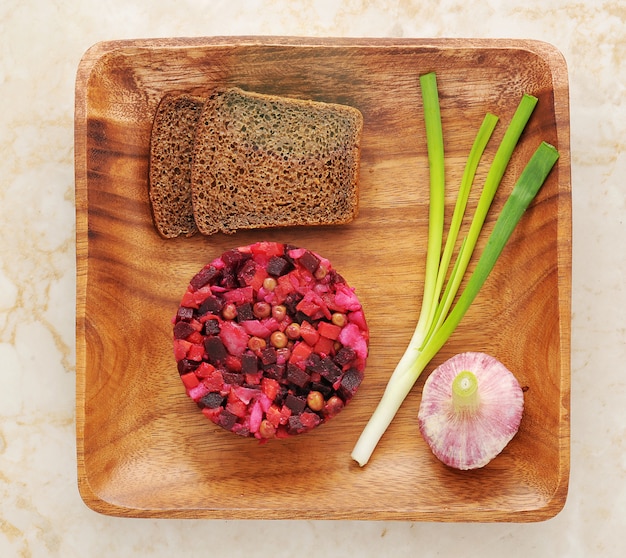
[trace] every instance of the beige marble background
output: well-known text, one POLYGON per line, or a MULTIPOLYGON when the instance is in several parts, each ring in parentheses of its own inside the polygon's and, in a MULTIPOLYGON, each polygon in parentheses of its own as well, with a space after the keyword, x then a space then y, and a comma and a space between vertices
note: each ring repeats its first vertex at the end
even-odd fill
POLYGON ((216 548, 230 556, 285 556, 556 557, 621 556, 626 548, 623 529, 626 525, 626 249, 624 245, 626 201, 626 3, 618 0, 345 0, 213 0, 141 1, 3 0, 0 9, 0 557, 205 556, 216 548), (74 78, 79 59, 88 47, 101 40, 150 37, 228 35, 242 34, 397 37, 508 37, 541 39, 555 44, 568 60, 571 92, 571 131, 574 225, 572 357, 572 460, 569 498, 562 513, 548 522, 526 525, 449 525, 400 522, 309 522, 126 520, 98 515, 84 506, 76 489, 74 419, 75 343, 73 129, 74 78))

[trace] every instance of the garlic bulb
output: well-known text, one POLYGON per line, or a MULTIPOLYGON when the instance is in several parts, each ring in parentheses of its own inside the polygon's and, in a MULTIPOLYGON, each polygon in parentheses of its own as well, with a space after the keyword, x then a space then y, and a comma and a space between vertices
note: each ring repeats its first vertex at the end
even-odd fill
POLYGON ((466 352, 457 355, 442 364, 431 373, 424 385, 418 417, 420 432, 437 458, 448 466, 463 470, 476 469, 484 466, 500 453, 518 431, 524 408, 523 392, 516 378, 501 362, 488 354, 476 352, 466 352))

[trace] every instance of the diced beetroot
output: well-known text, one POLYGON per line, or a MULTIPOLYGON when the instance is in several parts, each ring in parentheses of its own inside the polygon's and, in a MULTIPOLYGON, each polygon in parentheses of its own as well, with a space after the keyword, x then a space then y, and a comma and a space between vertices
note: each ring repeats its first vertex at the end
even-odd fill
POLYGON ((320 362, 320 367, 317 371, 330 383, 333 384, 337 379, 341 377, 342 371, 334 362, 330 357, 324 357, 320 362))
POLYGON ((298 366, 291 363, 287 365, 286 372, 287 372, 286 377, 287 381, 299 387, 304 387, 310 380, 309 374, 298 366))
POLYGON ((206 407, 212 409, 219 407, 222 405, 224 398, 220 393, 212 392, 202 397, 198 402, 202 407, 206 407))
POLYGON ((172 320, 175 356, 179 373, 186 391, 209 420, 238 435, 257 438, 263 443, 272 438, 281 438, 308 431, 337 414, 354 395, 363 377, 369 334, 362 308, 354 292, 325 258, 311 251, 274 242, 260 242, 225 252, 195 275, 183 295, 179 309, 172 320), (345 313, 348 324, 342 327, 330 322, 332 311, 345 313), (269 315, 262 310, 253 304, 261 301, 270 305, 269 315), (299 324, 299 331, 286 330, 294 322, 299 324), (225 307, 234 303, 237 312, 225 307))
POLYGON ((196 371, 201 363, 192 361, 185 358, 179 360, 177 364, 178 371, 180 375, 190 372, 196 371))
POLYGON ((352 398, 355 394, 362 381, 362 373, 355 368, 351 368, 346 372, 341 380, 339 391, 340 396, 346 401, 352 398))
POLYGON ((237 268, 239 264, 247 258, 247 252, 249 252, 249 249, 234 248, 225 252, 221 255, 221 259, 225 267, 230 268, 237 268))
POLYGON ((200 316, 204 315, 208 313, 215 314, 219 314, 223 306, 223 300, 215 296, 210 294, 203 302, 198 309, 198 313, 200 316))
POLYGON ((237 273, 237 278, 241 286, 250 286, 253 278, 257 269, 257 265, 254 259, 250 258, 245 261, 241 266, 237 273))
POLYGON ((253 291, 257 291, 261 288, 266 277, 268 277, 268 273, 266 269, 253 259, 248 259, 243 265, 237 274, 237 278, 242 286, 252 287, 253 291))
POLYGON ((227 430, 231 430, 236 423, 237 415, 236 415, 224 408, 218 417, 218 424, 227 430))
POLYGON ((303 413, 289 417, 288 427, 288 431, 291 435, 300 434, 316 427, 321 423, 321 419, 316 413, 304 412, 303 413))
POLYGON ((299 414, 303 411, 306 406, 306 398, 296 396, 290 393, 286 397, 284 405, 288 407, 292 412, 294 414, 299 414))
POLYGON ((254 354, 250 352, 247 352, 241 355, 241 369, 244 374, 256 374, 258 371, 258 357, 254 354))
POLYGON ((316 272, 320 265, 320 261, 318 257, 310 251, 306 250, 298 260, 300 264, 312 274, 316 272))
POLYGON ((195 332, 194 327, 188 322, 180 321, 174 325, 174 339, 186 339, 190 335, 195 332))
POLYGON ((337 353, 334 358, 335 363, 339 366, 342 367, 350 363, 354 360, 356 356, 356 352, 350 347, 346 346, 342 346, 337 353))
POLYGON ((204 347, 206 351, 208 358, 209 362, 213 364, 218 364, 224 361, 228 353, 225 346, 220 337, 207 337, 204 342, 204 347))
POLYGON ((279 381, 283 380, 285 372, 285 365, 280 365, 278 363, 274 364, 270 364, 263 366, 263 375, 268 378, 270 378, 274 380, 279 381))
POLYGON ((251 302, 245 302, 236 307, 236 319, 238 323, 242 323, 242 322, 250 320, 254 320, 255 318, 252 308, 251 302))
POLYGON ((178 310, 176 316, 175 322, 182 320, 188 321, 192 319, 193 317, 193 313, 194 309, 192 308, 181 305, 178 310))
POLYGON ((277 355, 275 347, 267 347, 261 351, 260 356, 261 365, 264 367, 278 363, 277 362, 277 355))
POLYGON ((219 270, 214 267, 215 266, 207 265, 190 280, 190 285, 194 290, 198 290, 203 287, 212 280, 219 274, 219 270))
POLYGON ((219 320, 215 319, 207 319, 204 323, 204 329, 203 333, 207 336, 211 336, 219 334, 220 328, 219 320))
POLYGON ((231 385, 242 385, 244 381, 245 375, 235 372, 228 370, 222 370, 222 376, 225 384, 231 385))
POLYGON ((272 276, 277 277, 284 275, 290 266, 289 262, 285 258, 275 255, 270 258, 266 268, 267 273, 272 276))
POLYGON ((304 362, 304 366, 309 373, 317 373, 321 368, 320 364, 323 357, 313 351, 309 356, 304 362))

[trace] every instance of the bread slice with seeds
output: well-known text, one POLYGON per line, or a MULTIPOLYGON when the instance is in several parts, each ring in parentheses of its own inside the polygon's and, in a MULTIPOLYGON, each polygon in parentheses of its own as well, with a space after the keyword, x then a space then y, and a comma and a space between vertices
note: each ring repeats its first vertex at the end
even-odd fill
POLYGON ((196 128, 191 175, 192 201, 196 224, 202 234, 209 235, 218 232, 231 233, 240 229, 309 225, 336 225, 351 222, 358 214, 358 179, 363 118, 358 109, 345 105, 288 98, 245 91, 238 87, 214 92, 205 102, 196 128))
POLYGON ((154 223, 160 235, 166 238, 173 238, 182 235, 189 237, 198 232, 194 217, 191 190, 191 167, 195 132, 205 99, 200 97, 183 94, 167 94, 161 101, 156 112, 151 134, 149 168, 149 195, 154 223))

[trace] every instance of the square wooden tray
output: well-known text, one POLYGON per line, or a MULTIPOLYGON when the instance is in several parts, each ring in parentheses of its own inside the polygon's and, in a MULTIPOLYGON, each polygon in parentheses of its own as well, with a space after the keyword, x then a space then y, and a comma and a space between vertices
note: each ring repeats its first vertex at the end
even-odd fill
MULTIPOLYGON (((381 40, 244 37, 122 41, 99 43, 86 52, 78 68, 76 86, 75 143, 77 230, 77 462, 80 493, 88 506, 101 513, 132 517, 383 519, 442 521, 540 521, 554 516, 565 504, 569 476, 570 384, 571 208, 568 83, 564 58, 550 45, 534 41, 482 40, 381 40), (262 445, 219 429, 207 421, 184 392, 173 358, 170 321, 191 276, 223 250, 262 239, 290 242, 323 253, 357 290, 372 330, 366 377, 355 399, 336 419, 304 436, 262 445), (359 217, 348 226, 280 229, 170 240, 161 239, 153 228, 147 194, 148 152, 151 127, 157 103, 167 91, 205 94, 226 84, 250 90, 352 105, 363 112, 359 217), (487 222, 486 234, 525 162, 542 139, 559 148, 561 159, 515 232, 483 290, 453 336, 418 381, 366 467, 360 468, 349 456, 415 326, 421 300, 428 218, 428 169, 418 76, 426 71, 437 71, 446 146, 450 209, 474 135, 487 110, 502 118, 477 174, 480 187, 488 164, 523 92, 538 96, 539 102, 511 162, 487 222), (505 362, 526 389, 526 407, 520 431, 500 456, 482 470, 463 472, 447 469, 433 457, 417 430, 417 414, 423 382, 430 370, 453 354, 468 350, 485 351, 505 362)), ((478 187, 469 202, 475 205, 478 187)))

